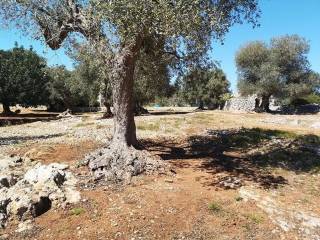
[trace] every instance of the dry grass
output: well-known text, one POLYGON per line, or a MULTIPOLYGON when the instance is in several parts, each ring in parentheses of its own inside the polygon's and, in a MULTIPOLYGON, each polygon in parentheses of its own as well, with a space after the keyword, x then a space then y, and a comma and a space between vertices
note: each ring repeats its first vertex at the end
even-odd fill
MULTIPOLYGON (((283 131, 283 134, 287 135, 304 134, 314 134, 320 136, 320 129, 311 128, 310 126, 314 123, 319 121, 319 115, 278 115, 249 113, 241 113, 218 111, 206 111, 202 112, 191 112, 183 114, 177 114, 142 116, 136 118, 137 126, 139 135, 149 137, 154 135, 157 136, 169 136, 167 135, 176 136, 186 136, 194 133, 198 133, 207 129, 223 130, 227 129, 254 128, 259 128, 269 130, 276 130, 283 131)), ((183 112, 180 109, 177 113, 183 112)))

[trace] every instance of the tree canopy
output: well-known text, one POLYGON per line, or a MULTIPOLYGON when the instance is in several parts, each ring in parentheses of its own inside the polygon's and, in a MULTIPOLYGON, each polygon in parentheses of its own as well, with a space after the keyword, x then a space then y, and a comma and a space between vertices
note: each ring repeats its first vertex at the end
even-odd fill
POLYGON ((186 75, 182 77, 180 81, 181 89, 183 96, 189 104, 193 105, 198 104, 199 109, 203 109, 205 105, 206 106, 212 109, 220 107, 224 104, 224 95, 229 93, 229 88, 230 84, 222 70, 218 68, 205 69, 201 68, 192 68, 186 75))
POLYGON ((20 48, 17 43, 14 48, 8 51, 0 50, 0 103, 2 103, 5 115, 10 113, 10 106, 18 104, 25 106, 35 106, 45 104, 46 94, 47 93, 46 88, 48 81, 48 77, 46 73, 46 61, 35 53, 32 49, 25 49, 21 46, 20 48))
POLYGON ((271 95, 280 99, 287 101, 297 98, 310 93, 314 87, 317 81, 314 72, 310 69, 310 65, 307 56, 309 49, 309 44, 305 39, 295 35, 287 35, 281 37, 273 38, 269 45, 263 42, 259 41, 250 42, 239 50, 236 55, 236 62, 238 73, 238 87, 241 94, 245 95, 256 94, 262 98, 262 108, 268 111, 268 103, 271 95))
POLYGON ((88 40, 96 44, 96 46, 104 56, 113 59, 125 45, 136 45, 137 50, 143 49, 150 54, 158 53, 172 55, 181 61, 190 63, 196 60, 208 50, 212 39, 222 39, 231 25, 245 21, 255 24, 259 13, 256 0, 208 1, 180 0, 176 1, 166 0, 155 1, 151 0, 130 0, 108 1, 94 0, 90 1, 82 0, 57 0, 51 1, 26 0, 22 1, 10 0, 1 1, 0 10, 3 19, 15 23, 24 30, 32 31, 36 36, 44 37, 46 43, 53 49, 61 47, 63 41, 74 33, 80 33, 88 40))

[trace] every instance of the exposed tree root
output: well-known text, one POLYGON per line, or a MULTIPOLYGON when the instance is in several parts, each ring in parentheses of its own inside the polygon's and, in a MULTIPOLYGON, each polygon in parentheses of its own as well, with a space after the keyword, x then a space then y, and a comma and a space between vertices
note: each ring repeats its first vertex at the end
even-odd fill
POLYGON ((143 114, 149 114, 149 111, 145 108, 141 107, 143 106, 137 105, 135 108, 135 116, 139 116, 143 114))
POLYGON ((201 112, 205 110, 203 107, 199 107, 195 109, 194 108, 193 112, 201 112))
POLYGON ((112 182, 119 182, 130 183, 132 177, 143 173, 148 175, 157 173, 164 174, 169 171, 170 167, 169 164, 165 163, 160 157, 152 155, 146 150, 138 150, 132 147, 122 146, 117 146, 113 144, 108 147, 100 149, 92 153, 86 157, 86 161, 96 180, 100 180, 101 179, 112 182))
POLYGON ((113 118, 113 113, 111 112, 104 112, 101 118, 102 119, 106 119, 113 118))

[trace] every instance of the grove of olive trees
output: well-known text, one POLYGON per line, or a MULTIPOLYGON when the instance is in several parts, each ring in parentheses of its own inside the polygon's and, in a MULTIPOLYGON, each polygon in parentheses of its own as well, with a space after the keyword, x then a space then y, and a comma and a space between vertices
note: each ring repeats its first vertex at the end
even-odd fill
POLYGON ((177 59, 177 61, 172 61, 171 69, 181 69, 205 59, 212 39, 221 39, 232 25, 245 21, 255 24, 259 13, 258 5, 256 0, 231 1, 168 1, 138 0, 102 1, 98 0, 90 1, 65 0, 41 1, 29 0, 25 1, 5 0, 0 3, 0 13, 2 21, 11 24, 15 24, 23 31, 27 33, 32 32, 33 36, 41 37, 50 48, 57 49, 61 47, 64 42, 78 34, 73 40, 81 37, 95 46, 97 56, 103 60, 106 67, 106 73, 110 81, 113 93, 114 129, 113 139, 109 147, 110 154, 91 159, 90 166, 92 170, 100 170, 99 175, 110 172, 110 168, 116 167, 116 171, 111 171, 119 180, 125 176, 136 175, 145 169, 144 157, 134 157, 129 154, 139 146, 134 119, 134 102, 133 93, 135 68, 142 54, 146 54, 152 58, 163 55, 177 59), (128 162, 128 158, 134 158, 128 162))

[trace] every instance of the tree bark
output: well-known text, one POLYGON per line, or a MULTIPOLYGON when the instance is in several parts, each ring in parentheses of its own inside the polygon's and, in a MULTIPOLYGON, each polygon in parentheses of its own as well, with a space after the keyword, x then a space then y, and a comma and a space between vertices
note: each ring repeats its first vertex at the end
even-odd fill
POLYGON ((147 114, 150 112, 141 105, 143 104, 141 104, 137 101, 136 100, 134 112, 136 116, 139 116, 143 114, 147 114))
POLYGON ((198 109, 199 109, 203 110, 204 108, 204 104, 202 100, 199 101, 199 105, 198 109))
POLYGON ((105 104, 106 109, 106 113, 109 115, 112 115, 111 107, 111 103, 110 105, 107 101, 105 104))
POLYGON ((105 100, 103 104, 105 106, 106 110, 106 113, 105 111, 102 117, 103 119, 108 118, 112 118, 113 116, 113 114, 111 110, 111 104, 107 101, 105 100))
POLYGON ((263 95, 262 98, 260 108, 263 110, 261 111, 270 112, 270 107, 269 109, 270 103, 270 97, 272 96, 268 95, 263 95))
POLYGON ((200 98, 198 108, 197 108, 193 111, 200 111, 204 110, 204 104, 202 100, 200 98))
POLYGON ((136 136, 136 128, 134 120, 134 102, 133 95, 134 73, 137 53, 140 49, 141 45, 141 40, 137 38, 135 44, 123 47, 121 51, 117 54, 114 65, 111 78, 112 92, 113 97, 114 129, 113 139, 111 144, 115 144, 117 146, 121 145, 137 147, 138 143, 136 136))
POLYGON ((3 109, 3 110, 2 114, 6 116, 8 115, 12 115, 13 113, 10 109, 10 105, 6 103, 2 103, 3 109))

